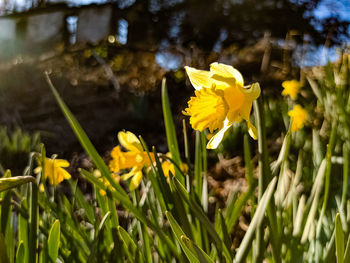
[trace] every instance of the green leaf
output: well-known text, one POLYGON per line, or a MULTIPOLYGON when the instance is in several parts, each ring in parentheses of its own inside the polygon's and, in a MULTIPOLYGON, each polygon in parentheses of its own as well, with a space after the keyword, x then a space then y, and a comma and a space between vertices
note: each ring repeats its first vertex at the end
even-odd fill
POLYGON ((302 244, 306 242, 306 241, 309 237, 316 214, 317 211, 323 184, 323 180, 326 170, 326 159, 323 159, 320 166, 318 170, 318 172, 311 191, 311 194, 308 201, 312 202, 312 204, 304 227, 303 232, 301 239, 302 244))
POLYGON ((31 176, 16 176, 18 177, 4 178, 0 178, 0 192, 1 192, 17 187, 26 183, 33 182, 35 182, 35 178, 31 176))
MULTIPOLYGON (((20 262, 28 262, 28 221, 21 215, 19 215, 18 218, 18 239, 22 245, 24 253, 23 257, 23 261, 20 262)), ((23 201, 22 204, 23 206, 23 201)), ((18 250, 17 251, 18 253, 18 250)))
POLYGON ((314 80, 307 76, 308 77, 306 77, 309 83, 311 88, 318 100, 323 106, 324 104, 323 97, 322 93, 317 84, 314 80))
POLYGON ((118 231, 121 238, 129 255, 128 255, 131 262, 144 262, 144 259, 141 254, 139 249, 133 240, 127 232, 127 231, 122 228, 123 227, 118 226, 118 231))
POLYGON ((55 88, 52 83, 47 72, 46 74, 46 78, 49 85, 63 113, 71 126, 71 127, 76 135, 82 146, 94 163, 103 176, 107 178, 110 183, 118 192, 123 198, 128 199, 127 195, 121 186, 115 182, 110 173, 109 169, 101 157, 98 153, 86 134, 79 123, 63 101, 55 88))
POLYGON ((27 262, 25 260, 25 252, 23 242, 23 240, 21 240, 18 245, 17 251, 16 254, 16 261, 14 262, 19 263, 23 263, 27 262))
POLYGON ((208 233, 214 241, 217 248, 220 253, 223 252, 226 258, 230 257, 229 252, 217 233, 214 226, 210 221, 202 209, 193 199, 187 192, 186 190, 178 180, 177 180, 174 176, 172 181, 174 184, 178 193, 179 193, 182 199, 187 203, 188 203, 190 209, 203 225, 204 227, 208 232, 208 233))
POLYGON ((11 192, 6 192, 1 204, 1 233, 6 234, 6 227, 7 229, 9 219, 11 215, 11 208, 12 192, 10 191, 11 192))
POLYGON ((1 232, 0 235, 0 256, 1 262, 5 263, 9 263, 10 262, 7 254, 7 251, 5 243, 3 234, 1 232))
POLYGON ((182 237, 186 236, 185 234, 174 218, 171 214, 170 212, 166 211, 165 214, 170 224, 171 228, 174 233, 176 238, 180 244, 180 245, 184 252, 190 262, 191 263, 200 263, 200 262, 194 253, 187 247, 182 238, 182 237))
MULTIPOLYGON (((37 259, 38 231, 38 186, 36 181, 30 184, 30 190, 28 193, 28 199, 30 200, 29 215, 29 228, 28 251, 29 263, 36 263, 37 259)), ((30 174, 33 172, 33 158, 30 158, 29 166, 28 170, 30 174)), ((42 147, 42 152, 44 151, 44 147, 42 147)), ((42 158, 44 158, 44 156, 42 153, 42 158)))
MULTIPOLYGON (((220 227, 222 234, 222 240, 224 241, 224 245, 225 245, 228 251, 230 251, 232 244, 227 228, 223 215, 221 209, 219 209, 218 214, 219 214, 218 219, 218 223, 220 227)), ((230 253, 227 254, 231 257, 227 258, 227 259, 230 263, 232 260, 230 253)))
POLYGON ((106 219, 107 220, 111 213, 109 210, 104 216, 101 221, 99 225, 98 229, 99 233, 103 228, 105 223, 106 223, 106 219))
POLYGON ((226 210, 226 218, 225 223, 226 221, 228 231, 231 232, 236 223, 238 218, 239 218, 244 207, 248 200, 253 196, 255 187, 254 185, 250 185, 246 192, 242 193, 239 197, 234 204, 233 208, 232 213, 228 213, 226 210))
POLYGON ((184 243, 191 251, 195 252, 195 256, 196 254, 198 258, 201 263, 214 263, 214 262, 201 248, 197 246, 194 242, 184 235, 180 237, 182 238, 181 239, 184 243))
POLYGON ((55 221, 51 228, 49 232, 48 241, 48 252, 49 256, 53 262, 56 262, 58 256, 58 252, 60 244, 60 222, 59 220, 55 220, 55 221))
MULTIPOLYGON (((165 235, 159 227, 148 219, 137 207, 133 205, 128 196, 121 186, 113 179, 106 164, 98 153, 86 134, 76 119, 64 102, 53 85, 47 73, 46 74, 46 78, 49 85, 61 109, 76 135, 81 144, 100 172, 106 178, 116 191, 111 192, 114 198, 115 198, 128 210, 133 213, 136 218, 145 224, 158 234, 160 238, 164 241, 175 254, 177 253, 176 247, 172 241, 165 235)), ((105 189, 105 187, 101 185, 100 189, 105 189)), ((91 176, 89 179, 92 180, 91 176)))
POLYGON ((342 261, 346 263, 350 262, 350 235, 349 235, 346 248, 344 257, 344 261, 342 261))
POLYGON ((203 161, 202 157, 202 153, 201 146, 202 148, 201 139, 201 133, 200 131, 196 131, 195 144, 195 154, 194 173, 195 187, 194 189, 199 199, 201 197, 202 193, 202 161, 203 161))
MULTIPOLYGON (((86 199, 79 188, 76 188, 75 195, 76 204, 78 207, 83 209, 86 216, 89 222, 94 225, 95 223, 95 215, 93 207, 86 201, 86 199)), ((73 183, 71 180, 70 182, 72 190, 73 192, 73 183)))
POLYGON ((251 248, 251 246, 255 232, 255 231, 261 224, 263 220, 265 213, 267 207, 273 195, 275 188, 276 183, 277 181, 277 177, 274 177, 271 181, 258 204, 258 206, 254 215, 247 231, 237 251, 236 258, 235 256, 234 262, 238 263, 239 262, 245 262, 245 259, 248 253, 251 248))
POLYGON ((335 225, 335 233, 336 249, 337 263, 343 263, 344 255, 344 233, 342 227, 340 216, 339 212, 336 216, 335 225))
MULTIPOLYGON (((171 111, 169 99, 166 84, 166 80, 167 79, 163 78, 162 83, 162 106, 165 126, 166 132, 167 141, 169 150, 172 155, 172 158, 178 167, 180 167, 181 163, 181 161, 176 134, 175 127, 171 111)), ((176 167, 175 171, 175 175, 182 183, 184 182, 184 178, 180 176, 181 174, 176 167)))

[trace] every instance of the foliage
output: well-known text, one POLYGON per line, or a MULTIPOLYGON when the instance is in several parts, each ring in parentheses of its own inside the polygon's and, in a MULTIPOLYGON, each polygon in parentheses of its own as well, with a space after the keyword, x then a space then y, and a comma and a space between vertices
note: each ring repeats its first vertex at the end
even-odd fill
MULTIPOLYGON (((304 128, 293 133, 287 110, 281 112, 282 118, 287 120, 278 157, 272 163, 269 151, 266 126, 267 110, 271 106, 260 98, 254 102, 254 112, 258 135, 258 165, 256 169, 252 157, 252 142, 245 133, 243 148, 248 189, 244 192, 237 192, 233 198, 229 198, 223 208, 216 206, 214 213, 208 210, 210 194, 208 187, 206 137, 204 132, 196 132, 195 156, 194 163, 190 162, 186 126, 184 132, 186 150, 184 159, 180 154, 165 81, 162 88, 162 102, 168 145, 173 159, 164 157, 154 147, 150 148, 140 136, 139 143, 150 159, 155 158, 148 169, 143 168, 144 176, 137 190, 128 191, 122 182, 116 180, 78 122, 48 78, 51 89, 59 105, 81 144, 95 165, 95 169, 89 170, 80 169, 81 179, 68 179, 68 190, 58 186, 45 184, 39 187, 49 170, 42 169, 35 181, 0 193, 2 199, 1 216, 0 254, 6 262, 54 262, 58 260, 66 262, 260 262, 264 260, 274 262, 347 262, 350 256, 349 215, 350 204, 348 200, 349 142, 349 65, 346 57, 340 65, 328 65, 320 76, 308 73, 307 78, 312 90, 298 96, 298 101, 287 100, 287 108, 292 109, 294 103, 302 104, 306 110, 320 113, 318 119, 309 119, 304 128), (242 222, 242 217, 252 218, 238 247, 232 243, 232 238, 242 222), (176 168, 165 178, 162 167, 164 160, 172 162, 176 168), (90 181, 92 192, 84 194, 79 187, 78 180, 90 181), (181 164, 186 161, 190 170, 181 169, 181 164), (338 177, 341 170, 344 178, 338 177), (305 105, 305 95, 309 104, 305 105)), ((43 146, 40 152, 29 156, 29 165, 23 175, 33 175, 35 157, 41 159, 41 164, 45 163, 46 154, 43 146)))
POLYGON ((9 133, 6 127, 0 126, 0 171, 3 175, 5 169, 10 169, 17 172, 21 172, 27 164, 28 160, 28 154, 31 152, 38 151, 40 143, 40 136, 39 131, 31 134, 24 132, 19 128, 15 129, 12 133, 9 133))

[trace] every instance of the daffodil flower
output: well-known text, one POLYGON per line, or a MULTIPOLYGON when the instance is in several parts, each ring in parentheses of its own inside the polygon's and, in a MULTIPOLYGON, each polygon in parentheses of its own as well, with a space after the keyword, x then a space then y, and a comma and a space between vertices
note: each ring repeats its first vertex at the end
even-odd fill
MULTIPOLYGON (((173 175, 175 175, 175 167, 173 163, 167 159, 163 161, 161 165, 162 167, 163 172, 165 177, 169 178, 170 172, 173 175)), ((180 169, 183 173, 187 173, 188 172, 188 168, 187 164, 183 163, 180 164, 180 169)), ((166 155, 168 158, 172 158, 172 156, 170 152, 169 151, 166 155)))
POLYGON ((112 159, 109 164, 110 170, 115 173, 119 173, 123 170, 130 169, 129 173, 124 174, 120 177, 122 180, 126 180, 132 177, 129 187, 131 191, 137 188, 141 182, 142 176, 142 171, 143 167, 150 167, 151 163, 154 162, 154 155, 150 152, 151 160, 148 155, 145 151, 144 152, 140 142, 136 136, 136 135, 128 131, 126 132, 119 132, 118 137, 119 143, 128 151, 126 152, 122 151, 120 146, 117 146, 112 150, 111 155, 112 159))
POLYGON ((253 101, 259 97, 260 93, 260 87, 257 83, 248 87, 244 87, 244 81, 240 72, 231 66, 215 62, 210 65, 210 71, 200 70, 186 66, 185 68, 191 82, 195 89, 195 97, 191 97, 187 107, 183 112, 186 115, 190 116, 190 123, 193 129, 201 131, 208 128, 211 133, 218 131, 210 140, 207 145, 208 150, 217 148, 223 138, 225 133, 235 122, 239 122, 243 119, 247 121, 248 125, 249 133, 254 139, 257 139, 257 131, 249 119, 253 101))
MULTIPOLYGON (((50 184, 56 186, 64 180, 66 179, 70 179, 71 175, 62 167, 69 167, 69 162, 63 159, 57 159, 45 158, 45 162, 44 165, 41 164, 33 171, 37 174, 42 171, 42 167, 44 166, 44 172, 45 170, 44 176, 46 176, 42 179, 44 179, 48 178, 50 184)), ((40 163, 40 158, 39 161, 40 163)))
POLYGON ((291 128, 292 132, 295 132, 304 127, 305 122, 307 121, 308 115, 306 110, 304 109, 299 105, 295 105, 293 108, 293 110, 289 111, 288 114, 291 118, 292 124, 291 128))
POLYGON ((281 94, 284 96, 288 96, 288 95, 292 98, 290 99, 296 100, 300 89, 303 86, 302 83, 296 80, 291 80, 287 81, 284 81, 282 84, 282 86, 284 89, 281 94))
MULTIPOLYGON (((105 187, 109 189, 110 191, 114 191, 114 190, 111 186, 110 182, 105 178, 102 175, 100 171, 96 169, 96 170, 93 171, 93 175, 101 182, 103 183, 105 187)), ((99 192, 101 196, 106 196, 107 193, 106 192, 104 189, 100 189, 99 192)), ((120 177, 119 175, 115 175, 114 178, 113 178, 116 183, 119 183, 120 177)))

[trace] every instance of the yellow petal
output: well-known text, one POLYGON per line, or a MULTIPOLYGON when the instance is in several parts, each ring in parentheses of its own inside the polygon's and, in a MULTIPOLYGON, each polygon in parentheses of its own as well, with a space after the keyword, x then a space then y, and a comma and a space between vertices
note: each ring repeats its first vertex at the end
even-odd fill
POLYGON ((250 114, 251 112, 252 105, 252 101, 248 100, 249 101, 244 102, 239 110, 240 116, 244 119, 248 121, 249 121, 250 114))
MULTIPOLYGON (((226 125, 215 134, 210 140, 207 145, 207 149, 216 149, 221 142, 223 138, 225 133, 232 125, 231 123, 230 125, 226 125)), ((228 123, 226 120, 225 123, 228 123)))
POLYGON ((200 90, 203 87, 210 88, 212 83, 210 79, 211 74, 209 71, 199 70, 196 69, 191 67, 186 66, 185 69, 192 85, 196 90, 200 90))
POLYGON ((55 166, 62 167, 69 167, 70 163, 66 160, 62 159, 54 159, 54 162, 55 166))
POLYGON ((142 172, 140 171, 138 171, 133 177, 130 183, 129 189, 131 190, 129 191, 132 191, 136 189, 139 185, 141 181, 142 177, 142 172))
POLYGON ((220 63, 215 62, 210 65, 210 70, 212 73, 213 76, 214 74, 222 76, 226 78, 234 78, 237 84, 238 84, 243 87, 244 85, 244 81, 242 76, 240 72, 234 68, 232 66, 220 63))
POLYGON ((39 166, 35 168, 34 171, 35 174, 39 174, 42 170, 42 168, 43 167, 39 166))
POLYGON ((121 145, 126 149, 130 151, 143 151, 142 146, 136 135, 128 131, 126 132, 122 132, 122 131, 118 133, 118 139, 121 145))
POLYGON ((241 87, 239 87, 240 89, 244 94, 246 98, 247 99, 252 100, 252 101, 257 99, 260 96, 261 92, 260 86, 259 83, 253 83, 249 88, 241 87))
POLYGON ((255 126, 249 121, 248 122, 248 132, 251 137, 255 140, 259 139, 258 138, 258 132, 255 126))
POLYGON ((71 177, 71 176, 65 169, 61 168, 60 171, 61 175, 65 178, 63 179, 70 179, 71 177))
POLYGON ((172 175, 175 175, 175 168, 173 164, 168 161, 164 161, 162 164, 162 169, 165 177, 169 177, 171 171, 172 175))
POLYGON ((126 180, 133 176, 135 176, 138 171, 140 171, 140 169, 139 168, 135 166, 135 167, 132 168, 130 172, 122 175, 121 178, 122 180, 126 180))
POLYGON ((45 192, 45 188, 43 184, 44 183, 40 183, 39 188, 40 193, 41 192, 45 192))

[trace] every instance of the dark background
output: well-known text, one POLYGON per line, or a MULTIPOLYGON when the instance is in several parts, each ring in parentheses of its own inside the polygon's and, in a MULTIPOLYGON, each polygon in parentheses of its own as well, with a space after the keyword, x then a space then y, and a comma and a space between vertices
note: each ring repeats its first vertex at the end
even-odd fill
POLYGON ((0 125, 8 127, 10 131, 18 126, 29 132, 40 131, 49 154, 57 153, 60 157, 71 158, 82 153, 82 149, 58 107, 44 78, 44 71, 49 71, 54 84, 93 142, 101 153, 106 153, 117 143, 116 134, 123 129, 142 135, 149 145, 154 145, 162 152, 167 152, 160 97, 161 79, 166 76, 177 130, 181 139, 183 117, 181 113, 193 91, 183 69, 185 65, 208 70, 210 63, 217 61, 232 65, 242 72, 247 84, 256 81, 260 82, 264 95, 270 99, 280 99, 282 80, 294 78, 304 80, 300 70, 321 65, 330 60, 337 60, 336 49, 347 52, 349 40, 349 3, 345 1, 251 0, 168 0, 141 0, 98 1, 94 3, 83 1, 18 1, 5 0, 1 6, 0 28, 0 125))

